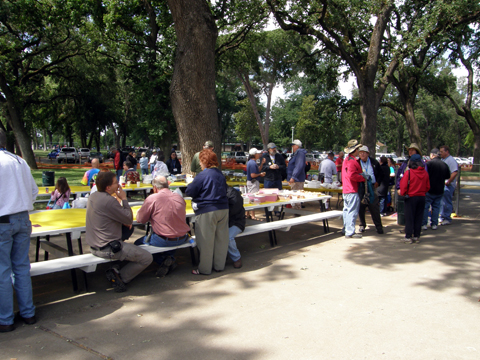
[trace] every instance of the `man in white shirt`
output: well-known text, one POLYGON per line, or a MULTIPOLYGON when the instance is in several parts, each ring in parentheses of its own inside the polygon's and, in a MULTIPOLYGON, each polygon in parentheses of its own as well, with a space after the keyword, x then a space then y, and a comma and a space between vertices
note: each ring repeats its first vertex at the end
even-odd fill
POLYGON ((157 151, 155 150, 153 150, 152 154, 149 160, 148 164, 150 167, 150 173, 152 173, 154 169, 157 159, 157 151))
POLYGON ((334 156, 334 152, 329 152, 326 159, 321 162, 321 165, 319 173, 323 173, 324 175, 324 183, 332 184, 333 180, 333 175, 337 175, 337 169, 335 163, 333 162, 334 156))
MULTIPOLYGON (((337 175, 337 169, 336 165, 333 161, 334 157, 334 152, 329 152, 326 159, 321 162, 320 170, 319 173, 324 174, 324 183, 328 184, 332 184, 333 180, 333 175, 337 175)), ((329 209, 330 200, 325 201, 325 209, 329 209)))
POLYGON ((31 174, 31 170, 24 160, 6 150, 6 135, 0 128, 0 184, 0 231, 0 299, 0 332, 14 331, 14 313, 13 288, 15 289, 20 315, 25 323, 30 326, 36 322, 30 273, 29 248, 30 244, 31 226, 28 211, 33 209, 33 204, 38 193, 38 188, 31 174), (12 287, 12 274, 14 279, 12 287))

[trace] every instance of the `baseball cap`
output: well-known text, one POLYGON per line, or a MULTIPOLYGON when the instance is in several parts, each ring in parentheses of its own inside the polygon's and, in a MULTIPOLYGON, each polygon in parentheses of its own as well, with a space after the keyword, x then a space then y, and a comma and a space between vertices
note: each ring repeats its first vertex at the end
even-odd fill
POLYGON ((261 151, 256 149, 257 148, 251 148, 249 151, 249 155, 253 155, 262 153, 261 151))
POLYGON ((213 141, 206 141, 204 145, 204 147, 209 147, 213 148, 214 146, 214 145, 213 141))
POLYGON ((267 149, 274 148, 276 148, 276 145, 272 142, 267 145, 267 149))
POLYGON ((363 145, 357 150, 367 152, 369 153, 369 150, 367 146, 365 145, 363 145))
POLYGON ((421 156, 419 154, 415 154, 410 157, 410 161, 414 162, 421 161, 421 156))
POLYGON ((296 145, 300 147, 302 147, 302 142, 300 140, 296 139, 290 144, 292 145, 296 145))

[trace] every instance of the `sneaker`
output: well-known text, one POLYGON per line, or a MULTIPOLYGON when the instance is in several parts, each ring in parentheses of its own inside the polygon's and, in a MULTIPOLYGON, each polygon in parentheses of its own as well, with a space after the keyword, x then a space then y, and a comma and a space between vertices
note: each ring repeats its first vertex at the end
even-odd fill
POLYGON ((432 225, 431 228, 433 230, 437 230, 438 226, 437 228, 437 225, 432 225))
POLYGON ((420 238, 418 237, 413 237, 412 239, 412 243, 420 243, 420 238))
POLYGON ((442 226, 446 225, 450 225, 451 223, 451 221, 449 220, 443 220, 441 224, 442 226))
POLYGON ((351 235, 345 235, 346 240, 347 239, 356 238, 362 238, 362 235, 360 234, 355 233, 351 235))
POLYGON ((168 273, 170 270, 170 268, 175 262, 174 258, 170 256, 169 256, 167 257, 166 257, 162 264, 163 265, 160 265, 156 272, 155 276, 158 277, 165 277, 168 273))
POLYGON ((359 226, 359 229, 358 229, 360 233, 366 232, 365 231, 365 227, 363 226, 359 226))
POLYGON ((427 225, 423 225, 422 228, 422 230, 427 230, 427 225))
POLYGON ((383 228, 379 228, 378 230, 377 228, 377 233, 380 234, 384 234, 384 232, 383 228))
POLYGON ((405 243, 412 244, 412 239, 410 238, 404 238, 403 242, 405 243))
POLYGON ((115 292, 124 292, 128 289, 127 288, 125 284, 122 280, 120 274, 114 269, 108 269, 107 271, 106 269, 106 274, 107 280, 111 283, 113 287, 115 292))
POLYGON ((386 213, 382 213, 381 216, 382 217, 384 217, 388 215, 386 213))

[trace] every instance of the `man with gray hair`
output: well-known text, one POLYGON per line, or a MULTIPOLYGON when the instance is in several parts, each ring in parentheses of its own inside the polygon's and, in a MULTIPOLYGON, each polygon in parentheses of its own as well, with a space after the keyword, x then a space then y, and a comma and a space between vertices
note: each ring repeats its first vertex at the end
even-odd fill
MULTIPOLYGON (((171 247, 180 245, 188 241, 190 228, 186 223, 186 204, 184 199, 180 195, 169 190, 167 178, 163 176, 156 176, 152 182, 153 188, 153 195, 148 196, 144 203, 137 213, 137 222, 144 223, 150 222, 152 233, 150 237, 146 236, 138 239, 134 245, 146 244, 159 247, 171 247)), ((153 255, 153 259, 160 265, 155 276, 163 277, 173 270, 177 266, 174 258, 175 250, 169 251, 153 255)))
POLYGON ((33 204, 38 193, 38 188, 31 174, 31 170, 24 160, 6 150, 7 140, 4 131, 0 129, 0 184, 0 231, 0 298, 0 332, 14 331, 14 288, 16 295, 20 315, 27 326, 36 322, 31 283, 29 253, 31 226, 28 211, 33 209, 33 204))
MULTIPOLYGON (((198 153, 195 153, 191 163, 191 172, 193 172, 195 174, 199 174, 202 170, 200 163, 199 156, 200 152, 196 152, 198 153)), ((213 151, 214 149, 214 145, 213 141, 209 141, 211 140, 208 141, 207 140, 203 146, 203 149, 209 149, 213 151)))
POLYGON ((263 165, 261 171, 266 173, 264 180, 264 188, 277 188, 282 191, 282 174, 286 172, 286 166, 284 157, 280 154, 277 153, 276 145, 272 142, 267 145, 268 153, 263 154, 262 159, 263 165), (263 163, 263 158, 265 160, 263 163))

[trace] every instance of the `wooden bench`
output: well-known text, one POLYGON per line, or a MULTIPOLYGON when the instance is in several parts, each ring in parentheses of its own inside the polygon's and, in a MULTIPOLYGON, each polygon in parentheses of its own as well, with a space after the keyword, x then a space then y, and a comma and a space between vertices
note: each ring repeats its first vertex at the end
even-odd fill
POLYGON ((298 217, 263 223, 246 227, 244 231, 236 237, 241 237, 255 234, 265 232, 276 231, 274 230, 289 231, 292 226, 300 225, 307 223, 321 221, 341 217, 344 213, 341 211, 330 211, 318 213, 301 210, 288 209, 288 213, 307 213, 305 215, 298 217))

